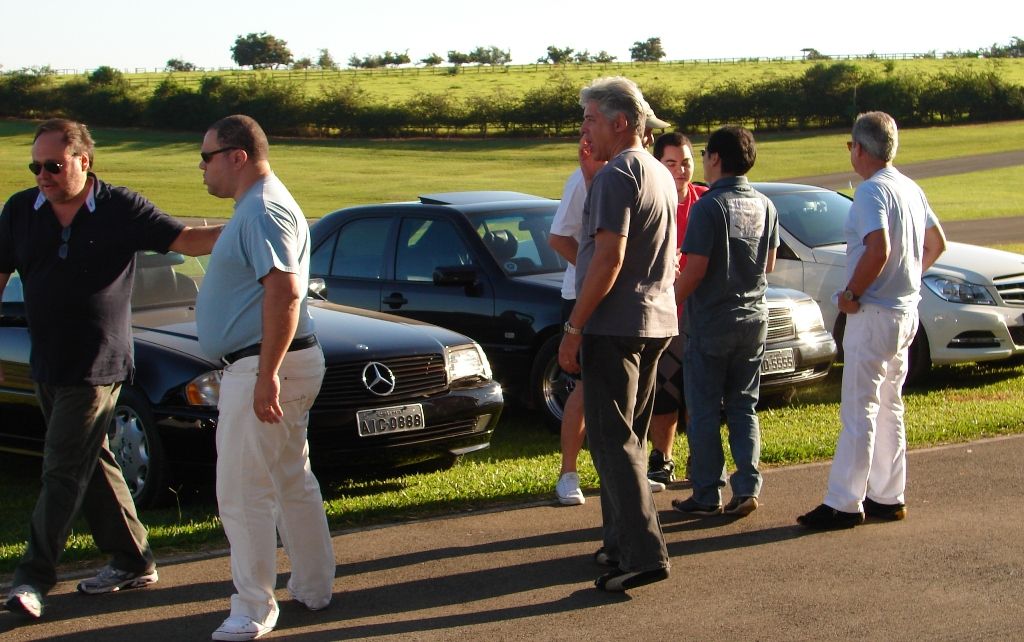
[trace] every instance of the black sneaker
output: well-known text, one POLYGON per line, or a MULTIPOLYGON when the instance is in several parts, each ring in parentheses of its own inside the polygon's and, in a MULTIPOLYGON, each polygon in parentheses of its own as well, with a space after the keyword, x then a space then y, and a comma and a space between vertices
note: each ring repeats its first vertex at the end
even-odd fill
POLYGON ((602 547, 597 550, 593 556, 594 562, 599 565, 618 568, 620 562, 610 554, 605 547, 602 547))
POLYGON ((829 506, 822 504, 810 512, 798 517, 797 521, 800 525, 812 530, 834 530, 852 528, 863 523, 865 514, 839 511, 829 506))
POLYGON ((706 505, 698 502, 692 496, 684 500, 673 500, 672 505, 675 510, 685 514, 697 516, 712 516, 721 514, 723 511, 722 505, 706 505))
POLYGON ((868 517, 891 521, 896 521, 905 519, 907 515, 906 505, 902 503, 890 504, 885 504, 872 500, 866 497, 863 502, 864 513, 868 517))
POLYGON ((597 589, 610 592, 622 592, 626 590, 668 579, 669 573, 668 568, 659 568, 646 571, 632 572, 617 570, 604 574, 594 582, 597 589))
POLYGON ((663 453, 657 449, 653 449, 650 454, 649 459, 648 471, 647 475, 649 479, 665 484, 675 481, 674 470, 675 466, 673 461, 665 457, 663 453))

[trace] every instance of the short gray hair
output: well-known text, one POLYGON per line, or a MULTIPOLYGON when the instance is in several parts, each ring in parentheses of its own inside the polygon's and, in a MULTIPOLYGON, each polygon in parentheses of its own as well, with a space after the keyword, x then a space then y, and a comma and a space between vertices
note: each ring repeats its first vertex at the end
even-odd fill
POLYGON ((649 108, 638 86, 630 79, 620 76, 598 78, 580 91, 580 105, 585 108, 590 101, 596 101, 600 112, 610 120, 616 119, 619 114, 623 114, 631 128, 636 132, 638 136, 643 136, 649 108))
POLYGON ((887 163, 892 161, 895 157, 898 145, 898 134, 896 122, 889 114, 879 111, 873 111, 860 114, 855 121, 852 131, 852 140, 857 143, 871 156, 887 163))

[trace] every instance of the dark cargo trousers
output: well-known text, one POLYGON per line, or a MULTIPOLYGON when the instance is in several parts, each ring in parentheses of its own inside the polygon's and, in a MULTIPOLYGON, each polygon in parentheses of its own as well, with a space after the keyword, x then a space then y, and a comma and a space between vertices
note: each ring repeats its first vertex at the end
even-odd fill
POLYGON ((600 479, 603 526, 603 544, 610 557, 619 560, 621 569, 630 573, 670 567, 667 550, 647 476, 647 433, 652 412, 657 363, 671 339, 584 335, 580 352, 584 390, 584 414, 589 447, 600 479))
POLYGON ((110 564, 121 571, 144 572, 156 567, 145 528, 138 519, 132 497, 108 444, 107 432, 121 385, 92 386, 84 384, 64 386, 36 385, 36 391, 47 426, 44 447, 42 486, 32 517, 27 549, 14 574, 13 586, 29 584, 45 595, 57 583, 56 565, 66 543, 72 523, 81 508, 98 548, 112 557, 110 564))

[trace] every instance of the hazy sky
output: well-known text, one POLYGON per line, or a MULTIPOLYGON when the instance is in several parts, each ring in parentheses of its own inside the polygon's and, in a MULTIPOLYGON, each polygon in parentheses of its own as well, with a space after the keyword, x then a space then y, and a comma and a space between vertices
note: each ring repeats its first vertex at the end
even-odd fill
POLYGON ((591 51, 605 50, 621 61, 629 61, 629 47, 636 41, 660 36, 668 60, 799 55, 802 48, 812 47, 826 54, 908 53, 975 49, 997 43, 1005 46, 1014 35, 1024 37, 1024 3, 1018 1, 956 5, 899 0, 876 3, 794 0, 674 3, 540 0, 497 2, 458 0, 385 0, 378 2, 275 1, 249 0, 243 2, 115 0, 80 1, 50 0, 37 5, 25 1, 4 3, 0 44, 0 71, 48 65, 56 69, 90 69, 105 64, 119 69, 162 68, 169 58, 179 58, 203 67, 233 67, 230 50, 237 35, 265 31, 286 41, 294 56, 316 58, 323 47, 342 65, 354 54, 361 56, 407 50, 414 62, 435 52, 445 58, 450 49, 466 52, 478 46, 510 49, 514 64, 531 63, 544 56, 548 45, 591 51))

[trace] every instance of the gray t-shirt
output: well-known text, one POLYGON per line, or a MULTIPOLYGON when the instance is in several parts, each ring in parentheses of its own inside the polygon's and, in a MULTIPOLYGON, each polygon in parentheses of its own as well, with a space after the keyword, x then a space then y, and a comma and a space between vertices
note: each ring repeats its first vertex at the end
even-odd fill
POLYGON ((595 235, 600 229, 627 237, 622 267, 613 286, 586 323, 584 333, 598 335, 661 338, 675 336, 678 332, 674 295, 677 195, 673 178, 668 170, 644 149, 636 148, 623 151, 602 168, 593 179, 584 207, 581 241, 577 259, 576 291, 578 296, 595 251, 595 235))
MULTIPOLYGON (((262 307, 264 291, 260 281, 273 268, 298 275, 303 293, 308 288, 310 240, 308 225, 301 209, 278 178, 270 174, 253 185, 236 203, 234 213, 215 244, 198 296, 196 306, 197 329, 202 350, 211 359, 218 360, 224 355, 259 342, 262 338, 262 307)), ((313 333, 313 322, 303 295, 296 337, 308 336, 313 333)))
POLYGON ((682 249, 684 253, 709 257, 706 274, 694 292, 687 298, 684 319, 687 334, 691 336, 712 337, 731 333, 739 324, 767 322, 767 305, 764 297, 767 284, 765 271, 769 249, 779 247, 779 235, 776 209, 769 199, 752 188, 744 176, 720 178, 691 208, 682 249))

